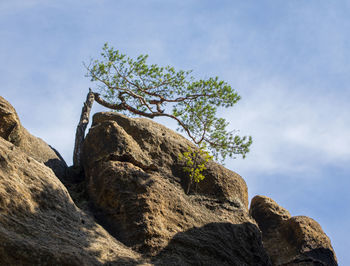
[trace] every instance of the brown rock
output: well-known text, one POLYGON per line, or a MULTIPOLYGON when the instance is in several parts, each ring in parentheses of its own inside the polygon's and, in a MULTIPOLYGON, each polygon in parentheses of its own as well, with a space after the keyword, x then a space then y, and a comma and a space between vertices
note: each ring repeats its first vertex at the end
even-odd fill
POLYGON ((234 172, 226 168, 219 164, 212 161, 207 164, 207 168, 203 173, 206 178, 197 185, 196 189, 196 193, 198 193, 210 196, 213 198, 218 200, 231 202, 233 204, 237 205, 246 210, 248 209, 248 191, 247 186, 244 180, 241 176, 234 172))
POLYGON ((337 261, 336 256, 329 239, 317 222, 310 218, 305 216, 301 216, 291 217, 288 211, 280 206, 270 198, 262 196, 257 196, 252 199, 250 213, 257 222, 263 234, 263 244, 271 259, 273 265, 337 265, 337 261))
POLYGON ((32 135, 21 125, 19 118, 15 110, 10 103, 0 96, 0 137, 12 143, 23 151, 28 155, 38 161, 43 163, 47 166, 51 168, 58 177, 64 178, 67 166, 65 162, 58 152, 43 141, 43 140, 32 135))
POLYGON ((220 265, 231 265, 248 266, 252 265, 263 266, 271 265, 267 255, 263 256, 264 252, 261 248, 260 240, 260 233, 254 224, 248 222, 240 224, 226 223, 210 223, 198 228, 194 227, 186 231, 176 234, 169 243, 167 247, 160 252, 152 261, 156 265, 220 265))
POLYGON ((116 113, 100 113, 95 115, 92 126, 83 146, 83 160, 85 179, 82 183, 69 183, 71 195, 87 213, 79 209, 73 202, 68 192, 52 171, 63 178, 67 167, 57 152, 39 138, 34 137, 23 128, 14 109, 7 101, 0 97, 0 265, 271 265, 270 257, 273 265, 337 265, 337 261, 329 239, 316 221, 304 216, 291 217, 289 212, 268 197, 257 196, 251 201, 250 216, 247 212, 248 200, 246 183, 239 175, 212 161, 204 173, 206 178, 196 186, 192 187, 190 194, 184 193, 188 180, 183 170, 183 162, 179 161, 178 155, 192 145, 188 140, 163 126, 147 119, 132 119, 116 113), (106 229, 102 228, 88 213, 93 213, 95 217, 106 229))
POLYGON ((301 254, 301 256, 295 259, 295 263, 311 260, 316 263, 323 263, 323 265, 337 265, 337 261, 335 253, 332 247, 331 242, 327 235, 324 232, 319 224, 314 220, 308 217, 304 216, 295 216, 286 221, 281 229, 284 235, 287 239, 291 239, 291 236, 293 241, 292 243, 301 254))
POLYGON ((88 216, 76 207, 65 188, 50 169, 27 155, 19 148, 0 137, 0 265, 101 265, 106 262, 112 265, 134 265, 143 262, 138 254, 111 237, 102 227, 97 224, 88 216))
MULTIPOLYGON (((187 176, 182 170, 183 164, 178 158, 179 154, 187 150, 188 146, 193 147, 193 144, 177 133, 149 119, 141 118, 129 118, 119 113, 96 113, 93 118, 92 126, 86 138, 83 149, 83 163, 87 172, 91 169, 96 162, 102 160, 113 160, 130 162, 146 171, 151 170, 156 170, 166 176, 170 177, 175 181, 186 187, 188 181, 187 176)), ((212 161, 205 173, 206 179, 197 185, 197 193, 213 197, 220 200, 233 202, 233 204, 240 204, 244 208, 248 209, 248 196, 246 183, 239 175, 212 161)))
POLYGON ((116 113, 99 113, 94 116, 93 123, 84 143, 83 152, 83 162, 89 196, 96 208, 95 212, 98 219, 119 241, 148 256, 153 256, 152 261, 157 265, 191 265, 195 264, 210 265, 269 265, 269 259, 262 247, 261 234, 256 225, 247 212, 247 186, 240 176, 213 162, 208 168, 205 180, 189 196, 184 193, 184 175, 181 164, 178 159, 178 154, 186 150, 190 142, 176 133, 148 119, 132 119, 116 113))
POLYGON ((280 225, 283 221, 288 220, 291 216, 288 210, 285 209, 280 206, 274 201, 272 199, 265 196, 255 196, 251 202, 250 213, 255 220, 256 220, 258 224, 260 229, 264 232, 273 230, 280 225))
MULTIPOLYGON (((130 118, 118 113, 105 112, 103 113, 96 113, 93 117, 92 128, 96 125, 103 124, 101 127, 96 127, 106 132, 104 136, 110 138, 109 140, 100 139, 99 142, 106 142, 110 144, 118 142, 118 145, 128 145, 126 149, 121 148, 122 154, 129 153, 137 154, 135 158, 137 161, 141 155, 147 165, 153 163, 158 168, 171 173, 173 172, 177 172, 176 165, 178 161, 178 154, 187 150, 187 146, 193 146, 193 144, 184 137, 169 129, 149 119, 141 118, 130 118), (117 132, 107 131, 111 129, 107 125, 114 122, 114 127, 117 132), (123 131, 122 135, 118 133, 123 131)), ((95 129, 93 128, 89 134, 93 134, 95 129)), ((111 150, 115 153, 114 146, 111 150)), ((105 151, 110 153, 110 149, 105 151)))

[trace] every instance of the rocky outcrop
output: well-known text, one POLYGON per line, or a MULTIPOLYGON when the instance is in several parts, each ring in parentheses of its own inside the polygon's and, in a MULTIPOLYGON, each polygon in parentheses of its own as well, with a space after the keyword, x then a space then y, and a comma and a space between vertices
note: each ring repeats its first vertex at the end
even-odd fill
POLYGON ((291 218, 289 211, 278 205, 276 202, 269 198, 264 196, 256 196, 251 200, 250 213, 257 222, 259 224, 259 228, 264 232, 272 231, 281 225, 282 222, 291 218))
POLYGON ((254 221, 249 216, 247 210, 247 188, 243 179, 237 174, 215 163, 209 164, 205 180, 192 190, 197 192, 185 195, 184 187, 188 177, 182 172, 182 164, 178 158, 179 153, 187 150, 187 146, 192 145, 186 139, 172 131, 148 119, 130 118, 114 113, 99 113, 94 116, 92 126, 85 140, 83 148, 83 162, 89 196, 96 208, 98 220, 107 228, 111 234, 128 246, 147 256, 153 256, 153 262, 162 265, 194 265, 200 262, 204 265, 269 265, 269 260, 262 246, 260 233, 254 221))
POLYGON ((100 226, 76 207, 66 189, 49 168, 21 151, 22 150, 0 137, 0 265, 101 265, 108 262, 118 265, 133 265, 137 262, 141 263, 140 256, 113 238, 100 226))
POLYGON ((330 240, 317 222, 310 218, 305 216, 298 216, 292 217, 288 211, 280 206, 270 198, 263 196, 255 196, 252 200, 250 209, 250 213, 257 222, 263 234, 263 240, 264 246, 270 257, 274 265, 337 265, 337 259, 331 244, 330 240))
POLYGON ((115 113, 99 113, 94 116, 92 126, 84 142, 82 157, 84 172, 82 176, 73 169, 67 170, 63 159, 48 145, 40 139, 33 136, 23 128, 14 109, 7 101, 0 97, 0 265, 338 265, 329 239, 316 221, 304 216, 291 217, 289 212, 267 197, 257 196, 252 200, 249 214, 246 182, 237 174, 214 162, 209 163, 204 173, 205 179, 191 189, 189 194, 185 193, 188 179, 178 155, 192 145, 189 141, 173 131, 148 119, 131 118, 115 113), (60 181, 57 176, 63 181, 67 188, 60 181))
MULTIPOLYGON (((193 147, 193 144, 185 138, 177 133, 149 119, 141 118, 129 118, 123 115, 116 113, 107 112, 94 114, 92 125, 84 143, 83 150, 83 162, 88 176, 90 171, 98 161, 114 161, 129 162, 147 172, 152 171, 161 173, 165 177, 169 177, 186 188, 188 180, 185 173, 182 170, 183 164, 178 157, 180 153, 187 151, 188 146, 193 147)), ((216 163, 212 162, 204 174, 206 177, 204 181, 200 182, 196 188, 196 192, 223 201, 228 201, 246 208, 248 208, 248 196, 246 182, 237 174, 216 163)))
POLYGON ((43 140, 32 135, 21 125, 19 118, 16 111, 10 103, 0 96, 0 137, 10 142, 19 148, 29 156, 51 168, 57 176, 62 179, 64 178, 67 166, 65 162, 58 152, 43 141, 43 140))

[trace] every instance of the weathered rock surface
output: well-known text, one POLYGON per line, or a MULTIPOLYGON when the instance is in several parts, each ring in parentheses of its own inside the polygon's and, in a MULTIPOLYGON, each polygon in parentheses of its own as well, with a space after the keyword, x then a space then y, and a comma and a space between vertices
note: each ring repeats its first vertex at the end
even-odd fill
POLYGON ((101 265, 108 262, 112 265, 134 265, 142 262, 139 255, 113 238, 100 226, 75 206, 66 189, 49 168, 21 151, 22 150, 0 137, 0 265, 101 265))
POLYGON ((250 213, 258 224, 263 234, 263 240, 264 246, 270 257, 273 265, 337 265, 337 261, 335 253, 331 245, 330 240, 317 222, 310 218, 305 216, 298 216, 292 217, 288 211, 280 206, 270 198, 263 196, 255 196, 252 200, 250 209, 250 213))
MULTIPOLYGON (((92 126, 86 138, 83 149, 83 163, 88 174, 95 164, 101 161, 114 161, 129 162, 147 172, 158 172, 185 187, 188 180, 182 170, 183 164, 178 158, 179 154, 187 150, 188 146, 194 146, 188 140, 177 133, 149 119, 141 118, 129 118, 123 115, 116 113, 107 112, 94 114, 92 126)), ((223 201, 227 201, 248 208, 248 196, 246 182, 237 174, 216 163, 211 162, 205 173, 206 179, 199 183, 196 189, 196 193, 208 196, 223 201)))
POLYGON ((249 222, 241 224, 235 224, 228 222, 226 223, 210 223, 198 228, 196 227, 190 229, 176 234, 169 243, 167 247, 162 250, 152 261, 156 265, 205 265, 209 266, 214 265, 260 265, 271 265, 268 258, 261 249, 261 245, 260 232, 256 232, 256 226, 249 222))
POLYGON ((115 237, 134 249, 146 255, 153 256, 153 263, 163 265, 269 265, 269 259, 262 248, 260 232, 255 223, 249 216, 247 210, 247 188, 243 179, 235 173, 213 162, 207 169, 205 182, 199 184, 196 194, 186 195, 183 187, 187 180, 182 170, 182 165, 178 158, 179 153, 185 151, 190 143, 184 138, 172 131, 148 119, 134 119, 113 113, 99 113, 94 116, 92 126, 85 140, 83 150, 83 163, 87 180, 87 187, 90 198, 99 212, 98 219, 115 237))
POLYGON ((189 196, 185 192, 188 180, 178 155, 193 144, 173 131, 148 119, 130 118, 114 113, 99 113, 94 116, 92 126, 85 140, 83 150, 84 180, 63 179, 68 170, 62 158, 48 145, 40 139, 33 136, 21 125, 15 110, 7 101, 0 97, 0 265, 338 265, 329 239, 316 221, 304 216, 291 217, 289 212, 267 197, 257 196, 252 200, 249 214, 247 187, 244 180, 237 174, 216 163, 210 163, 204 174, 206 178, 191 190, 189 196), (68 192, 57 176, 66 181, 68 192), (81 209, 76 206, 72 198, 81 209))
POLYGON ((58 152, 43 141, 43 140, 32 135, 21 125, 19 118, 16 111, 10 103, 0 96, 0 137, 1 137, 17 146, 24 152, 31 157, 51 168, 58 177, 64 178, 65 173, 67 166, 65 162, 58 152))

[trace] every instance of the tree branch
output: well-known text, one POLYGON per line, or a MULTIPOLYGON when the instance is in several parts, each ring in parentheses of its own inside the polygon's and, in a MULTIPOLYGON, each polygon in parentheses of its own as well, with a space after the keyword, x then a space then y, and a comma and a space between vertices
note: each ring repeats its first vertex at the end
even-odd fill
POLYGON ((187 126, 179 119, 175 116, 162 112, 164 111, 158 112, 147 113, 139 110, 127 104, 122 96, 123 95, 119 95, 119 99, 121 100, 121 104, 112 104, 102 99, 98 93, 93 93, 96 101, 97 102, 103 106, 115 110, 127 110, 134 114, 135 114, 150 118, 159 117, 166 116, 164 117, 169 117, 177 121, 181 127, 185 130, 189 137, 197 144, 198 144, 198 140, 197 142, 194 136, 193 137, 187 126))
POLYGON ((123 105, 121 104, 112 104, 108 102, 101 98, 99 93, 93 93, 95 100, 95 101, 104 106, 111 109, 116 110, 124 110, 123 105))

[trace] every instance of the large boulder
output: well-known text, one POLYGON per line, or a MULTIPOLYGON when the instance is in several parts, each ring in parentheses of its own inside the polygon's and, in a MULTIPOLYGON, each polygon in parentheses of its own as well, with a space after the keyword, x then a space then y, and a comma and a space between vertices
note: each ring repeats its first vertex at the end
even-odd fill
POLYGON ((250 215, 256 220, 263 235, 263 244, 271 259, 273 265, 337 265, 337 259, 330 240, 317 222, 310 218, 305 216, 299 216, 291 217, 290 213, 270 198, 263 196, 256 196, 251 200, 250 215))
POLYGON ((148 256, 153 256, 152 262, 161 265, 269 265, 269 259, 262 246, 261 234, 254 220, 249 217, 247 207, 248 201, 246 184, 239 175, 215 163, 211 163, 205 173, 206 178, 187 195, 184 190, 188 178, 182 170, 183 165, 178 157, 179 153, 186 151, 192 144, 182 136, 167 128, 148 119, 131 118, 115 113, 99 113, 94 115, 92 125, 83 145, 83 163, 89 197, 94 204, 96 217, 109 231, 114 236, 128 246, 148 256))
POLYGON ((90 217, 76 207, 66 189, 49 168, 26 154, 19 148, 0 137, 0 265, 102 265, 106 263, 113 265, 134 265, 143 262, 141 256, 112 237, 90 217))
POLYGON ((28 155, 38 161, 43 163, 52 169, 56 175, 62 179, 64 178, 67 166, 65 162, 58 152, 53 148, 51 147, 41 139, 34 136, 27 131, 21 124, 18 116, 16 111, 10 103, 0 96, 0 137, 10 142, 19 148, 28 155))
POLYGON ((255 196, 251 202, 250 213, 255 220, 256 220, 258 224, 260 229, 264 232, 274 231, 278 227, 280 226, 282 222, 291 218, 289 211, 282 207, 278 205, 275 201, 270 198, 263 196, 255 196))
MULTIPOLYGON (((130 118, 118 113, 106 112, 102 113, 98 113, 94 115, 92 124, 83 146, 83 163, 88 176, 90 171, 96 163, 103 161, 114 161, 129 162, 147 172, 151 171, 161 173, 163 177, 168 177, 182 186, 186 187, 188 180, 186 173, 183 170, 183 162, 179 160, 179 154, 187 151, 189 146, 193 148, 193 144, 181 135, 149 119, 141 118, 130 118)), ((195 187, 197 193, 204 195, 223 201, 228 201, 234 204, 238 204, 243 208, 248 208, 248 196, 246 182, 237 174, 216 163, 211 162, 204 173, 206 178, 195 187)))

